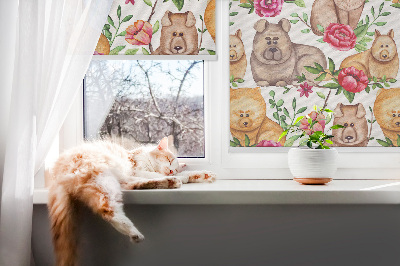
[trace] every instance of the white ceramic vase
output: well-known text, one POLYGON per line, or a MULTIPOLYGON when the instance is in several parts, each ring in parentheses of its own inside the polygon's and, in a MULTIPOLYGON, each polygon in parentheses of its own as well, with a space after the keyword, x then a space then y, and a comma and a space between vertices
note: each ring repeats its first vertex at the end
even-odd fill
POLYGON ((303 184, 324 184, 330 182, 337 169, 337 161, 338 153, 336 149, 320 149, 298 148, 291 148, 288 153, 288 162, 290 170, 294 178, 294 180, 303 184))

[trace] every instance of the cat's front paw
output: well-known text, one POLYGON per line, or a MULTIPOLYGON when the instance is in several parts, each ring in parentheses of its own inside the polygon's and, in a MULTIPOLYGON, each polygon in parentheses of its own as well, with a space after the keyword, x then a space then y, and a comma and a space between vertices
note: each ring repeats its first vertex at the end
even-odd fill
POLYGON ((204 173, 204 181, 207 182, 211 183, 216 181, 216 174, 212 172, 208 171, 204 173))
POLYGON ((133 242, 138 243, 144 240, 145 239, 143 235, 139 232, 135 233, 130 235, 130 240, 133 242))
POLYGON ((176 188, 180 188, 182 186, 182 182, 179 178, 175 177, 168 177, 166 178, 168 182, 168 188, 172 189, 176 188))

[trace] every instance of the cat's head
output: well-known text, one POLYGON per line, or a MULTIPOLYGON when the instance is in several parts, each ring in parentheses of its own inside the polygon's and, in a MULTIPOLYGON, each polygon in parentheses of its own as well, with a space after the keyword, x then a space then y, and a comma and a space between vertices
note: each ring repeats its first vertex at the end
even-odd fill
POLYGON ((168 148, 168 138, 164 137, 155 148, 149 153, 150 157, 150 160, 152 160, 152 167, 153 165, 155 171, 164 175, 173 175, 177 173, 180 167, 179 168, 179 163, 177 158, 175 154, 168 148))

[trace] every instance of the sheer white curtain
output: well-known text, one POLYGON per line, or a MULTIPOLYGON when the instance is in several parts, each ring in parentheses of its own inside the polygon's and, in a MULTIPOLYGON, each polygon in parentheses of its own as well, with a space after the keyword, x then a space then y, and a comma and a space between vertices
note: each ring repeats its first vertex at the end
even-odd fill
POLYGON ((58 132, 77 93, 89 64, 98 39, 112 4, 112 0, 19 0, 14 68, 10 111, 2 186, 0 228, 0 265, 29 265, 31 256, 30 252, 31 234, 33 181, 34 175, 41 166, 48 151, 52 141, 58 132))

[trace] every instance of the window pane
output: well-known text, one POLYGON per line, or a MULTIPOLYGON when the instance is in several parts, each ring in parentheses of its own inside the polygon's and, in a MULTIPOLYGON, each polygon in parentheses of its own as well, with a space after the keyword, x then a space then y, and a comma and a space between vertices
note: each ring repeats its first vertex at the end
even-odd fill
POLYGON ((85 139, 111 138, 119 138, 126 144, 154 144, 164 136, 171 136, 179 157, 204 157, 204 109, 203 68, 204 62, 191 60, 171 61, 134 60, 114 61, 101 60, 92 62, 85 77, 84 102, 85 139))

